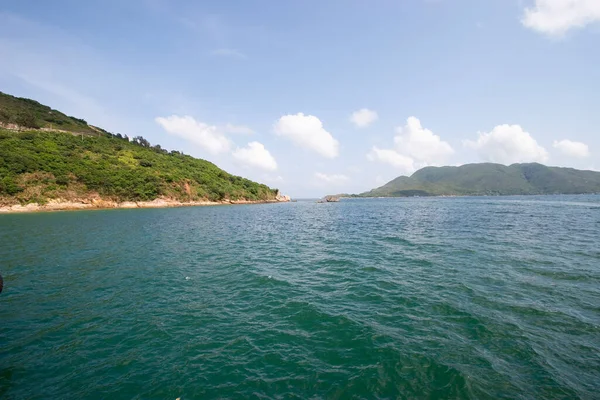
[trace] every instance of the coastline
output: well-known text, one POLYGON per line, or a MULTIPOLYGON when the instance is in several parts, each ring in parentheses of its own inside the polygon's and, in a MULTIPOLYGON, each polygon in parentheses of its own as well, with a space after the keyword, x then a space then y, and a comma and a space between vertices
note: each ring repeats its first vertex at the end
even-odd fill
POLYGON ((0 206, 0 214, 29 213, 40 212, 63 211, 117 209, 156 208, 192 207, 201 206, 233 205, 254 204, 263 204, 289 202, 290 200, 288 196, 281 196, 276 199, 270 200, 236 200, 208 201, 196 201, 184 202, 168 199, 164 199, 158 198, 152 201, 124 202, 119 202, 96 199, 76 201, 68 201, 60 199, 54 199, 45 204, 31 203, 25 205, 17 204, 6 206, 0 206))
POLYGON ((582 193, 548 193, 526 194, 476 194, 454 195, 438 195, 416 196, 341 196, 340 199, 400 199, 423 198, 455 198, 478 197, 496 197, 496 198, 520 196, 525 197, 548 196, 598 196, 600 193, 592 192, 584 192, 582 193))

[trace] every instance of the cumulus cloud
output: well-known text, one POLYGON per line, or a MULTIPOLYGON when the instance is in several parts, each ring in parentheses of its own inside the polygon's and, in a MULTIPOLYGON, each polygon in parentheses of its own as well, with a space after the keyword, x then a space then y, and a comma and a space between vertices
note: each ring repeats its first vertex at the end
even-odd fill
POLYGON ((596 0, 535 0, 533 7, 529 7, 524 10, 524 14, 521 21, 524 26, 544 34, 552 36, 559 36, 563 35, 568 31, 575 28, 582 28, 594 22, 600 21, 600 1, 596 0))
POLYGON ((390 149, 381 149, 375 146, 371 150, 367 155, 367 158, 371 161, 376 161, 391 165, 408 173, 415 170, 414 161, 412 158, 399 154, 396 150, 390 149))
POLYGON ((415 117, 409 117, 405 126, 396 128, 397 135, 394 138, 394 149, 382 149, 375 146, 371 150, 367 155, 367 158, 372 161, 377 161, 391 165, 402 170, 407 173, 412 172, 418 168, 424 167, 430 165, 439 165, 444 164, 445 160, 454 153, 453 148, 430 130, 423 127, 419 119, 415 117))
POLYGON ((154 120, 165 129, 166 133, 186 139, 213 154, 228 152, 231 147, 231 141, 227 139, 221 130, 215 126, 210 125, 196 120, 190 116, 181 116, 173 115, 168 117, 158 117, 154 120))
POLYGON ((463 142, 466 147, 476 150, 481 158, 486 161, 504 164, 508 164, 524 162, 546 162, 549 157, 548 153, 545 148, 539 145, 534 138, 519 125, 497 125, 490 133, 480 133, 476 141, 467 140, 463 142))
POLYGON ((453 148, 446 142, 442 141, 440 137, 436 135, 430 130, 423 128, 419 120, 415 117, 409 117, 406 126, 397 128, 398 135, 394 138, 396 148, 399 152, 415 159, 416 161, 430 165, 438 164, 454 153, 453 148))
POLYGON ((255 133, 252 129, 244 125, 235 125, 227 123, 223 128, 225 132, 229 133, 247 135, 251 135, 255 133))
POLYGON ((590 154, 588 145, 584 143, 580 142, 573 141, 565 139, 560 141, 554 141, 553 146, 555 148, 564 154, 570 157, 579 158, 584 158, 589 157, 590 154))
POLYGON ((349 181, 349 177, 345 175, 341 174, 326 174, 318 172, 316 174, 315 172, 315 177, 320 181, 324 183, 332 184, 336 185, 337 184, 342 184, 349 181))
POLYGON ((276 123, 274 127, 274 132, 278 135, 288 139, 298 146, 314 151, 324 157, 329 158, 336 158, 339 154, 339 143, 329 132, 324 129, 321 121, 315 116, 299 113, 295 115, 286 115, 281 117, 276 123))
POLYGON ((244 165, 261 169, 268 171, 275 171, 277 168, 277 164, 274 158, 261 142, 255 141, 248 143, 247 147, 235 149, 232 154, 237 161, 244 165))
POLYGON ((356 127, 361 128, 366 127, 378 119, 378 114, 374 111, 364 108, 354 112, 351 116, 350 120, 356 127))

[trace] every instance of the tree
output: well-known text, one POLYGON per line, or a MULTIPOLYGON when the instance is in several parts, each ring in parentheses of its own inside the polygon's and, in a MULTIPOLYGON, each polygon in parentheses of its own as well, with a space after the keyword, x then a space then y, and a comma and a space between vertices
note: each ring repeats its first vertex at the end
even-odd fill
POLYGON ((14 121, 17 125, 28 128, 33 128, 35 129, 40 128, 39 124, 38 124, 34 115, 30 113, 26 112, 23 112, 18 114, 14 117, 14 121))
POLYGON ((22 191, 24 189, 18 185, 15 181, 13 177, 9 175, 0 180, 0 193, 4 193, 8 195, 14 195, 22 191))
POLYGON ((137 136, 133 138, 133 142, 144 147, 151 147, 151 145, 149 141, 141 136, 137 136))

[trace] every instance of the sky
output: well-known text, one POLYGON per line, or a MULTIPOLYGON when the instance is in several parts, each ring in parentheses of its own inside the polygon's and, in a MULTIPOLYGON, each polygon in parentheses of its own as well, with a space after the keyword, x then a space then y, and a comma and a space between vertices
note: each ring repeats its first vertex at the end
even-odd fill
POLYGON ((458 165, 475 162, 538 162, 548 165, 600 170, 600 0, 234 0, 212 1, 174 0, 35 0, 0 0, 0 91, 37 101, 115 133, 143 136, 152 143, 208 160, 229 172, 270 185, 293 197, 317 197, 333 193, 361 193, 426 166, 458 165))

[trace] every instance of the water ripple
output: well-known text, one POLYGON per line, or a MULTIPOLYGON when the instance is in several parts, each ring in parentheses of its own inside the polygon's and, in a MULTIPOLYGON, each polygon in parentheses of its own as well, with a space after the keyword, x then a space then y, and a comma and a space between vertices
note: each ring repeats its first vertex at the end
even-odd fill
POLYGON ((0 269, 6 282, 0 301, 0 397, 9 399, 84 398, 184 399, 201 398, 452 398, 463 399, 595 398, 600 389, 600 198, 596 196, 552 196, 544 197, 427 199, 359 199, 324 205, 307 202, 271 205, 150 210, 120 210, 0 216, 0 269))

